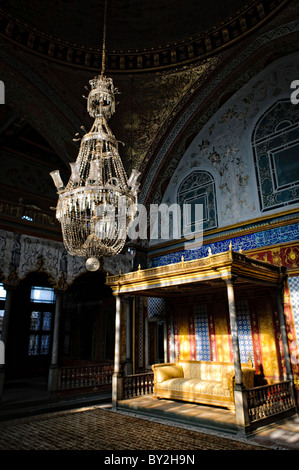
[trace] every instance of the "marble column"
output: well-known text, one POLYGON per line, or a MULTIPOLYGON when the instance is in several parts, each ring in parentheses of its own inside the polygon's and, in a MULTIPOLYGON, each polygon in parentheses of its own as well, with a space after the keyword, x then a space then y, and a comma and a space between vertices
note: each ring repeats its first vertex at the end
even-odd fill
POLYGON ((167 326, 166 317, 164 317, 163 324, 163 330, 164 338, 163 336, 164 354, 164 363, 167 363, 168 361, 168 343, 167 326))
POLYGON ((4 288, 6 291, 5 308, 2 327, 1 340, 2 340, 5 345, 7 341, 7 339, 11 310, 11 309, 13 294, 15 287, 10 285, 4 284, 4 288))
POLYGON ((126 311, 126 355, 125 374, 130 376, 133 372, 132 353, 132 329, 131 308, 131 298, 127 298, 125 299, 126 311))
POLYGON ((277 300, 278 312, 283 348, 285 365, 286 373, 286 377, 284 377, 284 380, 289 380, 291 384, 290 388, 290 392, 294 403, 296 403, 296 393, 294 383, 294 379, 292 367, 289 347, 288 342, 286 326, 284 310, 284 294, 285 286, 283 285, 277 288, 277 300))
POLYGON ((116 302, 115 325, 115 343, 114 366, 114 373, 112 379, 112 400, 113 408, 116 409, 117 407, 117 403, 122 397, 122 376, 120 368, 120 347, 121 347, 120 343, 121 313, 121 299, 119 295, 116 295, 116 302))
POLYGON ((62 299, 63 293, 60 291, 56 291, 55 315, 54 320, 53 340, 52 345, 51 364, 49 369, 48 382, 48 391, 53 393, 57 392, 59 383, 59 371, 58 360, 59 342, 60 320, 61 315, 62 299))
POLYGON ((171 363, 175 362, 175 342, 174 325, 174 321, 173 314, 171 314, 170 319, 170 359, 169 357, 171 363))
POLYGON ((4 363, 2 365, 0 362, 0 400, 2 395, 3 391, 5 375, 5 346, 7 342, 7 338, 9 329, 9 324, 11 312, 13 294, 15 286, 5 284, 4 287, 6 291, 5 307, 2 327, 1 340, 1 346, 3 354, 4 363))
POLYGON ((277 301, 278 313, 282 338, 282 343, 283 347, 284 357, 286 372, 286 377, 283 378, 286 380, 293 380, 293 376, 290 357, 286 327, 284 311, 283 288, 284 287, 277 287, 277 301))
POLYGON ((247 397, 243 384, 241 364, 240 356, 239 343, 237 322, 236 315, 236 310, 234 290, 234 280, 232 276, 225 279, 227 287, 227 292, 230 324, 232 341, 235 376, 235 383, 234 394, 236 413, 236 422, 239 432, 244 433, 249 425, 249 419, 247 397))

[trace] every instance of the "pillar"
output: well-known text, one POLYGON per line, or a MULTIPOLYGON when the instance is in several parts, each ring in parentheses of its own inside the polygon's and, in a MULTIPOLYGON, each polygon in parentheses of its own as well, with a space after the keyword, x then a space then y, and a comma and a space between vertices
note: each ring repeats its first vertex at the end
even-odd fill
POLYGON ((144 363, 145 369, 148 369, 149 365, 149 333, 148 316, 148 312, 146 309, 146 317, 144 314, 144 308, 143 308, 144 328, 144 345, 145 343, 144 351, 144 355, 145 355, 144 359, 144 363))
POLYGON ((56 293, 55 314, 54 321, 53 340, 52 347, 51 364, 49 369, 48 382, 48 392, 57 392, 59 383, 59 370, 58 361, 59 341, 60 319, 61 314, 62 300, 62 292, 58 291, 56 293))
POLYGON ((278 313, 280 325, 284 355, 285 365, 287 377, 284 378, 288 380, 293 380, 293 375, 292 371, 290 355, 289 351, 285 320, 284 311, 283 288, 284 287, 278 287, 277 292, 277 299, 278 313))
POLYGON ((133 372, 132 353, 132 335, 131 314, 131 300, 130 298, 126 298, 125 303, 126 301, 126 355, 125 374, 130 376, 133 372))
POLYGON ((122 397, 122 377, 120 367, 120 339, 121 317, 121 299, 119 295, 116 295, 116 303, 115 326, 115 343, 114 366, 114 373, 112 379, 112 398, 113 408, 116 409, 117 403, 122 397))
POLYGON ((244 433, 249 425, 249 419, 247 397, 243 384, 241 364, 240 355, 236 311, 233 278, 231 277, 225 279, 227 287, 227 292, 229 312, 230 324, 232 340, 233 354, 235 374, 235 383, 234 394, 236 413, 236 423, 240 432, 244 433))
POLYGON ((175 362, 175 343, 174 326, 174 320, 173 315, 171 312, 170 321, 170 362, 175 362))
MULTIPOLYGON (((4 351, 4 360, 5 358, 5 346, 7 342, 9 323, 11 312, 12 300, 14 288, 14 286, 9 285, 5 284, 4 287, 6 291, 5 308, 3 321, 2 328, 1 339, 2 343, 1 346, 4 351)), ((0 400, 2 395, 3 391, 5 375, 5 364, 0 364, 0 400)))
POLYGON ((286 371, 286 375, 285 379, 290 381, 291 385, 290 389, 292 397, 294 403, 296 403, 296 395, 294 383, 294 378, 292 369, 291 360, 288 343, 284 311, 284 292, 285 286, 283 285, 277 288, 277 299, 278 313, 282 338, 285 366, 286 371))
POLYGON ((163 326, 163 332, 164 338, 163 336, 164 352, 164 363, 167 363, 168 361, 168 342, 167 327, 166 316, 164 317, 163 326))

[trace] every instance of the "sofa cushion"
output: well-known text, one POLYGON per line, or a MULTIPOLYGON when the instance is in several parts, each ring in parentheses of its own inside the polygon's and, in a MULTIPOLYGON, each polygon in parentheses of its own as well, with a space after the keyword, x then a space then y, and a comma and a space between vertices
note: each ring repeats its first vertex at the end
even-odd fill
POLYGON ((183 368, 184 372, 184 377, 188 379, 196 378, 196 379, 209 381, 209 380, 222 382, 223 377, 226 373, 230 371, 234 371, 234 367, 233 364, 227 363, 228 364, 223 363, 203 361, 199 362, 193 361, 188 361, 184 362, 180 362, 180 364, 183 368))
POLYGON ((156 381, 157 383, 161 383, 167 380, 174 378, 183 378, 184 376, 183 370, 181 366, 177 365, 171 365, 167 366, 157 368, 156 377, 156 381))
POLYGON ((223 389, 221 382, 217 381, 206 381, 195 379, 174 378, 165 381, 159 385, 159 389, 170 391, 185 393, 198 394, 229 397, 230 393, 228 389, 223 389))

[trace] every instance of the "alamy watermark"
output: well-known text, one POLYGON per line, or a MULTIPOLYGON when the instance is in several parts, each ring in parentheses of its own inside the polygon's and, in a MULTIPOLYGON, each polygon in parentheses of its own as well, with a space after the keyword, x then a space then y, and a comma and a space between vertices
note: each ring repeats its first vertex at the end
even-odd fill
POLYGON ((172 240, 185 240, 186 242, 195 241, 197 246, 202 245, 203 221, 203 204, 183 204, 181 205, 174 203, 170 205, 164 204, 151 204, 148 210, 143 204, 136 204, 127 209, 125 196, 119 197, 117 206, 110 204, 103 204, 97 207, 94 225, 95 234, 100 240, 107 239, 112 239, 116 237, 125 239, 127 235, 132 240, 146 240, 162 242, 172 240), (127 220, 129 216, 131 220, 127 229, 127 220))
POLYGON ((3 81, 0 80, 0 104, 5 104, 5 87, 3 81))
POLYGON ((290 88, 295 90, 291 93, 290 97, 291 103, 296 105, 297 104, 299 103, 299 80, 295 80, 293 81, 292 82, 290 88))

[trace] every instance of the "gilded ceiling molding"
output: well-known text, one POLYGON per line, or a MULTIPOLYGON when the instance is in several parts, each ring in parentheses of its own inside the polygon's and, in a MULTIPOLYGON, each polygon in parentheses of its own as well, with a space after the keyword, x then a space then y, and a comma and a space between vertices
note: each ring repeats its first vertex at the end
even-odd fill
MULTIPOLYGON (((236 13, 236 15, 220 25, 203 33, 196 34, 185 40, 152 48, 128 51, 117 50, 107 51, 107 73, 124 72, 128 73, 161 70, 193 63, 199 60, 203 60, 235 43, 254 31, 279 12, 284 6, 288 4, 290 0, 255 0, 236 13)), ((101 59, 101 53, 99 49, 94 49, 64 41, 41 32, 21 20, 10 15, 0 8, 0 35, 35 53, 46 57, 51 60, 87 70, 98 70, 101 59)))

